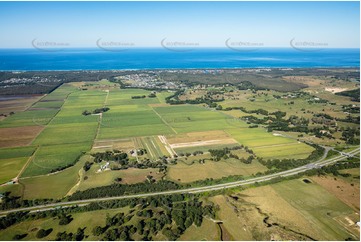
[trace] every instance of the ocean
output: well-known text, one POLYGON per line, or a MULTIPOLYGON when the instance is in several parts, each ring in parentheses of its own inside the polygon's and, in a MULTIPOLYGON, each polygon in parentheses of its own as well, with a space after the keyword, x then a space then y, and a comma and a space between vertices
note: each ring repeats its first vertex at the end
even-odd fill
POLYGON ((57 70, 114 70, 137 69, 173 69, 234 68, 306 68, 327 67, 331 68, 344 67, 360 67, 360 49, 320 49, 309 51, 290 48, 272 48, 250 49, 234 50, 226 48, 209 48, 187 49, 143 48, 124 49, 120 50, 114 49, 110 50, 106 50, 98 48, 68 49, 56 49, 52 51, 39 49, 0 49, 0 70, 6 71, 57 70))

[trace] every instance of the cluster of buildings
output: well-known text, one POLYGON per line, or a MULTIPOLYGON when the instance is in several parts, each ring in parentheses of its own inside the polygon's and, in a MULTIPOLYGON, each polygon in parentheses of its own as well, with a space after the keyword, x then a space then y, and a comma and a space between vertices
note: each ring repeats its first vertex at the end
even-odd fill
POLYGON ((157 75, 150 73, 137 73, 133 74, 123 75, 117 78, 124 83, 127 87, 141 88, 150 89, 165 89, 170 90, 179 89, 185 87, 185 85, 179 82, 175 81, 166 81, 162 80, 162 78, 157 75))
POLYGON ((0 85, 4 88, 11 86, 18 85, 24 85, 30 83, 36 83, 40 84, 42 83, 57 82, 61 82, 62 80, 57 78, 33 76, 34 77, 25 77, 13 78, 15 77, 2 81, 1 84, 3 85, 0 85))

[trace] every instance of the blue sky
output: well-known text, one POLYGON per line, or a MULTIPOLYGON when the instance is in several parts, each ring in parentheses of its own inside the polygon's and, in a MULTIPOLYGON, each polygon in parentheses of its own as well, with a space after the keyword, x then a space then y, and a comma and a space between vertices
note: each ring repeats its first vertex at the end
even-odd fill
POLYGON ((227 40, 255 43, 268 47, 289 47, 290 40, 326 43, 328 47, 341 48, 359 48, 360 25, 359 20, 359 2, 100 2, 0 2, 0 48, 29 48, 33 40, 65 43, 72 47, 95 47, 98 39, 103 41, 128 43, 138 47, 160 47, 161 40, 165 38, 169 41, 196 43, 201 47, 224 47, 227 40))

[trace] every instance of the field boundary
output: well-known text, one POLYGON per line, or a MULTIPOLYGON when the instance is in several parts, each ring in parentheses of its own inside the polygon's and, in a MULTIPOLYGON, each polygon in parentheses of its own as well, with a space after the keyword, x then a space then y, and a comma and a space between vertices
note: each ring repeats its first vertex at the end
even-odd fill
POLYGON ((34 159, 36 154, 39 149, 39 146, 37 146, 37 147, 33 153, 29 158, 18 174, 13 180, 16 182, 18 182, 20 177, 22 174, 26 169, 30 163, 34 159))
POLYGON ((152 107, 148 105, 157 116, 161 119, 163 123, 167 126, 176 134, 178 134, 178 133, 170 124, 166 122, 160 114, 152 107))

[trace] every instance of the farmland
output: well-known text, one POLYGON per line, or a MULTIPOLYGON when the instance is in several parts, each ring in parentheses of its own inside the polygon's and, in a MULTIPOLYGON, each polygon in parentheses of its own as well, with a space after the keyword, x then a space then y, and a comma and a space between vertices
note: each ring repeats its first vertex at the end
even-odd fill
POLYGON ((347 238, 350 234, 343 229, 340 229, 338 218, 353 215, 353 210, 325 190, 312 183, 307 184, 299 180, 295 180, 290 182, 281 184, 277 184, 272 187, 290 204, 303 214, 303 216, 314 224, 319 228, 318 236, 326 240, 338 239, 339 240, 347 238))
POLYGON ((297 179, 268 186, 254 188, 243 191, 234 192, 229 195, 211 197, 210 200, 221 206, 218 215, 218 219, 222 221, 225 228, 235 240, 267 240, 285 238, 291 239, 304 240, 316 239, 317 240, 343 240, 347 238, 357 239, 359 236, 353 224, 343 223, 344 218, 356 220, 355 213, 352 209, 317 184, 303 182, 301 179, 297 179), (243 227, 240 231, 239 227, 243 227))
MULTIPOLYGON (((248 179, 293 168, 297 164, 306 164, 321 158, 334 148, 346 152, 358 146, 359 136, 359 103, 346 96, 334 95, 338 91, 355 89, 357 83, 316 76, 295 78, 285 76, 275 78, 275 82, 257 86, 258 81, 252 77, 249 82, 217 84, 202 78, 198 83, 176 82, 183 89, 137 89, 136 81, 132 81, 130 87, 121 82, 122 78, 110 80, 72 82, 64 83, 50 93, 12 100, 0 101, 7 105, 2 109, 5 114, 0 121, 0 194, 7 196, 18 196, 18 202, 27 200, 41 202, 45 199, 68 201, 73 195, 86 194, 90 191, 100 191, 109 187, 122 188, 156 187, 163 182, 181 188, 237 179, 248 179)), ((354 166, 334 174, 318 174, 258 187, 249 186, 246 190, 232 190, 200 195, 204 203, 219 208, 215 213, 215 219, 205 216, 200 227, 193 224, 180 233, 175 232, 177 222, 173 223, 172 232, 149 232, 153 239, 166 240, 174 236, 181 240, 218 240, 222 239, 247 240, 333 240, 358 239, 357 230, 350 221, 356 222, 355 212, 359 212, 359 169, 354 166), (310 183, 303 182, 306 177, 310 183)), ((118 211, 129 212, 129 207, 114 210, 101 208, 92 212, 71 213, 74 219, 69 225, 57 228, 57 219, 44 218, 21 222, 0 232, 0 239, 12 239, 15 234, 28 233, 26 239, 37 239, 34 230, 53 228, 53 232, 46 239, 55 239, 57 233, 65 230, 74 233, 81 224, 81 216, 88 222, 93 215, 106 220, 106 214, 114 214, 118 211)), ((91 230, 102 223, 90 222, 86 232, 88 240, 103 238, 94 235, 91 230)), ((140 217, 136 216, 129 224, 137 225, 140 217)), ((162 209, 155 207, 152 212, 161 214, 162 209)), ((142 239, 143 234, 135 234, 133 239, 142 239)), ((139 211, 143 210, 140 205, 132 209, 139 211)), ((167 79, 173 75, 163 75, 167 79)))
MULTIPOLYGON (((256 157, 267 159, 307 158, 314 148, 294 138, 290 138, 286 135, 270 132, 261 126, 256 128, 249 128, 249 122, 241 118, 249 114, 240 110, 224 111, 225 108, 241 105, 247 110, 253 110, 257 108, 267 109, 269 113, 279 111, 287 112, 285 118, 300 114, 301 107, 307 107, 314 112, 325 108, 325 103, 311 104, 307 101, 309 96, 293 98, 294 104, 291 109, 286 105, 288 100, 275 98, 285 93, 272 90, 253 91, 247 90, 236 90, 232 87, 225 88, 230 93, 223 93, 224 101, 219 102, 223 109, 213 109, 204 104, 190 104, 170 105, 166 103, 172 92, 159 92, 151 98, 152 91, 132 88, 122 89, 118 85, 106 80, 96 82, 77 82, 64 84, 51 93, 35 99, 33 105, 28 105, 27 109, 9 116, 0 123, 0 132, 4 133, 3 144, 10 146, 32 146, 36 151, 33 157, 27 156, 10 160, 4 160, 3 164, 4 168, 16 163, 21 168, 25 160, 29 160, 20 177, 29 179, 55 172, 62 172, 75 164, 82 155, 112 149, 124 150, 128 153, 141 149, 146 150, 145 154, 137 156, 132 155, 129 159, 138 161, 144 159, 155 160, 202 151, 203 156, 179 157, 177 163, 169 166, 168 178, 177 181, 188 182, 208 178, 219 178, 231 175, 242 175, 247 176, 268 170, 256 161, 252 164, 244 164, 228 160, 215 163, 208 153, 208 149, 222 149, 241 145, 252 151, 256 157), (84 110, 90 111, 107 106, 109 111, 95 115, 81 115, 84 110), (204 164, 196 163, 201 159, 209 160, 204 164)), ((210 92, 220 92, 221 88, 216 86, 212 88, 192 89, 180 96, 180 100, 187 100, 201 97, 210 92)), ((248 158, 248 153, 236 152, 239 158, 248 158)), ((306 112, 305 117, 312 118, 312 113, 306 112)), ((259 118, 264 118, 265 114, 254 114, 259 118)), ((345 101, 348 97, 339 96, 338 99, 345 101)), ((334 107, 333 112, 340 110, 334 107)), ((320 89, 322 85, 318 85, 316 89, 320 89)), ((11 178, 10 174, 4 180, 11 178)), ((308 91, 314 90, 310 86, 308 91)))
POLYGON ((205 158, 204 156, 194 159, 188 158, 187 160, 188 164, 183 162, 178 164, 174 166, 169 167, 168 175, 167 175, 170 180, 172 180, 184 183, 188 183, 199 180, 203 180, 207 178, 211 178, 218 179, 229 176, 234 175, 242 175, 246 177, 259 172, 263 172, 268 169, 257 162, 252 162, 252 164, 244 164, 238 161, 234 160, 221 161, 217 162, 207 161, 203 164, 198 163, 199 158, 205 158))

